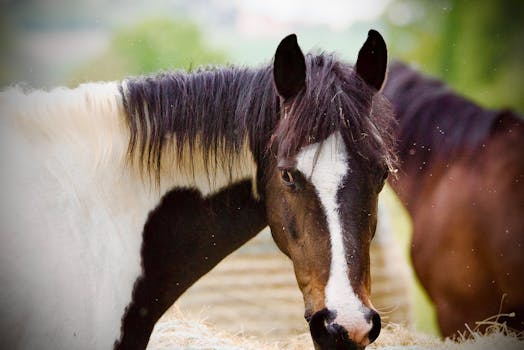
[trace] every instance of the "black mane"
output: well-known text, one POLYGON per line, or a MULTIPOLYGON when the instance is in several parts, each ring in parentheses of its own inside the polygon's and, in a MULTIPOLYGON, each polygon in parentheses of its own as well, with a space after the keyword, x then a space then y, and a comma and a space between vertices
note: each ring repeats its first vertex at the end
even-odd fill
POLYGON ((399 146, 399 158, 403 160, 418 160, 417 165, 423 170, 433 157, 439 156, 450 160, 454 157, 479 148, 491 133, 502 112, 485 109, 450 90, 445 84, 438 80, 426 77, 404 64, 396 62, 390 66, 387 83, 384 89, 384 94, 392 103, 399 125, 399 129, 397 134, 399 146))
POLYGON ((271 131, 269 127, 277 119, 277 97, 272 87, 271 74, 269 68, 259 69, 210 67, 189 73, 183 72, 165 72, 154 75, 127 79, 122 86, 121 90, 131 135, 127 152, 132 160, 136 154, 140 166, 150 173, 157 173, 160 168, 163 151, 169 139, 176 144, 177 156, 179 160, 188 147, 191 154, 203 157, 206 166, 215 164, 220 160, 226 161, 239 151, 242 146, 246 136, 254 150, 260 152, 259 145, 251 143, 258 139, 252 133, 260 133, 259 139, 269 139, 271 131), (200 148, 203 154, 194 154, 195 149, 200 148))
POLYGON ((136 159, 143 170, 158 176, 164 150, 168 142, 175 142, 178 159, 187 151, 192 152, 199 147, 203 154, 194 157, 202 156, 206 166, 212 169, 220 162, 226 162, 240 150, 246 138, 257 162, 267 157, 271 145, 278 143, 280 152, 293 153, 306 144, 325 140, 332 132, 339 130, 354 150, 365 158, 391 166, 394 158, 392 151, 391 114, 380 95, 374 93, 353 71, 351 67, 335 59, 333 55, 325 54, 313 55, 309 53, 306 57, 307 72, 306 87, 295 100, 285 118, 281 117, 279 99, 274 88, 271 65, 256 69, 228 67, 220 67, 201 69, 190 73, 180 72, 164 72, 157 75, 126 79, 121 88, 130 134, 128 153, 131 160, 136 159))

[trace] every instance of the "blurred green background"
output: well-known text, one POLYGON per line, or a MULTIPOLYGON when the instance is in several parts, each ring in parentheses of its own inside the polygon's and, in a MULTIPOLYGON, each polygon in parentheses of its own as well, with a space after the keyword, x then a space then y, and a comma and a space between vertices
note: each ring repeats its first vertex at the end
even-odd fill
POLYGON ((177 68, 187 69, 203 64, 258 64, 269 60, 279 39, 290 32, 296 32, 305 50, 322 48, 339 53, 346 60, 353 61, 368 29, 372 27, 380 30, 386 38, 392 58, 405 60, 416 65, 422 70, 443 79, 461 93, 486 106, 495 108, 510 107, 524 113, 524 85, 522 72, 524 64, 524 2, 519 0, 490 1, 446 0, 375 0, 360 4, 352 1, 328 0, 320 5, 313 1, 196 0, 192 1, 174 0, 131 1, 117 0, 1 0, 0 5, 0 87, 22 81, 34 87, 62 84, 74 85, 83 81, 120 79, 126 76, 177 68))
MULTIPOLYGON (((361 2, 338 0, 311 1, 197 0, 190 1, 174 0, 129 1, 117 0, 0 0, 0 87, 22 82, 34 87, 50 87, 58 84, 73 86, 86 81, 122 79, 127 76, 172 69, 190 70, 200 65, 213 64, 257 65, 269 62, 280 39, 291 32, 295 32, 304 51, 323 49, 336 52, 344 59, 353 62, 369 28, 379 29, 385 38, 392 58, 409 62, 423 71, 443 79, 455 89, 482 105, 492 108, 512 108, 524 115, 524 0, 490 1, 442 0, 380 0, 361 2)), ((397 238, 402 241, 406 257, 409 247, 410 222, 390 189, 385 195, 392 209, 397 238)), ((423 292, 413 283, 416 297, 415 320, 417 329, 436 333, 433 311, 423 292)))

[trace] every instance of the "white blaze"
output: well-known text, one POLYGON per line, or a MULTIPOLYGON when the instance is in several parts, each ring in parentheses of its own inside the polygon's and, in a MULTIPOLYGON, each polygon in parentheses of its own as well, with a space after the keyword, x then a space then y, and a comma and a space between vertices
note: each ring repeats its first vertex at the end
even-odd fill
POLYGON ((342 181, 349 171, 347 152, 341 136, 339 132, 335 132, 322 143, 316 143, 303 148, 297 157, 297 169, 310 179, 316 190, 320 201, 324 209, 330 234, 331 250, 331 258, 330 275, 325 290, 325 303, 327 308, 332 311, 336 311, 336 318, 334 322, 344 326, 349 330, 354 329, 370 328, 364 317, 363 310, 363 305, 354 292, 350 284, 348 266, 344 244, 344 240, 337 199, 337 193, 342 185, 342 181))

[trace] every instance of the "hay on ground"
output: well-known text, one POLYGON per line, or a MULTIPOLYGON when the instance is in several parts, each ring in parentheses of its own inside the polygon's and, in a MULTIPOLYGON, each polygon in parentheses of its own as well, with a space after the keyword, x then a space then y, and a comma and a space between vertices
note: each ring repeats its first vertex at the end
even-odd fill
MULTIPOLYGON (((156 326, 147 350, 176 350, 180 349, 191 350, 288 350, 313 350, 311 339, 307 333, 291 337, 285 341, 268 341, 261 337, 248 336, 241 334, 232 334, 219 330, 216 326, 207 324, 202 320, 189 319, 178 310, 173 310, 168 317, 163 318, 156 326)), ((443 340, 433 336, 414 332, 401 325, 391 324, 385 326, 379 338, 369 349, 390 350, 485 350, 524 350, 524 334, 513 332, 504 325, 491 320, 478 324, 484 326, 489 322, 487 329, 482 335, 476 328, 467 333, 459 335, 456 340, 447 339, 443 340)))

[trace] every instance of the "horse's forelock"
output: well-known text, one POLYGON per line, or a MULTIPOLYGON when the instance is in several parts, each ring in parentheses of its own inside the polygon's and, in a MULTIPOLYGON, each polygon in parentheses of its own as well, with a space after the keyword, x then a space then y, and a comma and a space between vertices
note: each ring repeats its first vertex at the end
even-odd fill
POLYGON ((370 88, 356 75, 351 67, 336 59, 334 55, 326 54, 306 56, 307 75, 306 82, 306 88, 299 93, 290 104, 284 106, 279 124, 275 132, 273 139, 278 145, 280 157, 291 157, 297 154, 301 148, 309 144, 323 141, 336 131, 340 132, 347 145, 352 148, 352 151, 371 161, 384 163, 390 169, 395 168, 395 161, 392 131, 394 120, 388 103, 381 95, 376 93, 370 88))

